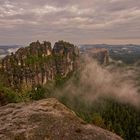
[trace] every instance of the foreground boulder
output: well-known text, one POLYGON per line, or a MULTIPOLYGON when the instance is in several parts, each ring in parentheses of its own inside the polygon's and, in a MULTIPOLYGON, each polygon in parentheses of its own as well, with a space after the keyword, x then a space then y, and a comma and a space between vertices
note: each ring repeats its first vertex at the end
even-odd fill
POLYGON ((87 124, 75 115, 75 113, 70 110, 56 100, 57 99, 49 98, 51 99, 46 99, 30 103, 10 104, 3 107, 0 107, 0 140, 121 140, 121 138, 116 135, 112 133, 95 126, 87 124))

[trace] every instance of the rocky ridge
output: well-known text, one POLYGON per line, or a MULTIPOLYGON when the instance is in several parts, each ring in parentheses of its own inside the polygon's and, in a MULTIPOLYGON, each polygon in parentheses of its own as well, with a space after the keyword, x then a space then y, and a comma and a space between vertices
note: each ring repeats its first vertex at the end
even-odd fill
MULTIPOLYGON (((65 77, 70 73, 74 72, 79 66, 79 56, 80 56, 78 47, 74 45, 67 42, 61 41, 59 41, 55 43, 53 49, 50 42, 45 41, 41 44, 38 40, 37 42, 33 42, 27 47, 23 47, 19 49, 14 53, 3 58, 0 67, 2 74, 4 74, 5 78, 4 79, 7 86, 13 87, 16 89, 32 88, 38 85, 44 85, 48 83, 48 81, 50 81, 54 80, 58 77, 65 77)), ((109 53, 107 49, 99 49, 96 48, 92 49, 87 49, 83 51, 80 52, 86 54, 87 54, 91 57, 97 59, 100 64, 108 64, 109 60, 109 53)))
POLYGON ((51 43, 49 42, 43 41, 45 42, 41 43, 39 41, 35 42, 32 42, 28 47, 22 48, 21 48, 15 52, 15 54, 11 53, 13 54, 6 56, 2 61, 1 71, 5 74, 6 84, 17 89, 19 89, 22 87, 32 87, 36 85, 42 85, 46 84, 49 80, 54 80, 58 75, 62 77, 66 77, 68 73, 69 74, 77 69, 78 60, 79 56, 79 51, 77 47, 67 42, 62 41, 56 42, 53 48, 51 47, 51 43))

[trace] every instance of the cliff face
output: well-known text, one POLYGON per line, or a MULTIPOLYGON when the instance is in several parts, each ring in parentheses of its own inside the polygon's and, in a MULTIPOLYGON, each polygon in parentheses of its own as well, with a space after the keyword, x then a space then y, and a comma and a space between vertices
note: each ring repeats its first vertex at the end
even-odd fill
POLYGON ((57 99, 49 98, 51 99, 46 99, 35 102, 30 103, 10 104, 6 106, 2 107, 0 107, 0 139, 3 140, 122 140, 120 137, 108 131, 102 129, 93 125, 91 125, 87 124, 75 115, 75 113, 70 110, 56 100, 57 99))
POLYGON ((66 42, 60 41, 61 42, 56 42, 53 49, 53 55, 55 56, 55 60, 56 70, 57 74, 59 74, 63 76, 65 76, 69 73, 77 69, 78 65, 78 61, 77 56, 79 56, 79 49, 72 44, 66 42))
POLYGON ((109 63, 109 53, 108 49, 104 48, 87 48, 89 49, 82 50, 83 55, 84 54, 88 54, 89 56, 94 58, 95 59, 101 64, 105 65, 109 63))
POLYGON ((109 62, 109 54, 108 50, 104 48, 100 49, 94 48, 96 49, 93 49, 90 51, 92 56, 93 57, 97 59, 100 63, 101 64, 108 64, 109 62))
POLYGON ((50 80, 51 80, 55 79, 56 75, 60 75, 60 76, 64 77, 69 73, 74 71, 77 67, 77 63, 79 55, 79 52, 77 47, 72 44, 66 42, 60 41, 56 43, 55 44, 53 50, 50 42, 46 42, 41 43, 38 41, 32 43, 27 47, 23 48, 20 48, 16 53, 5 57, 2 61, 2 68, 1 68, 5 75, 7 80, 6 83, 8 83, 10 87, 11 86, 17 88, 21 88, 22 86, 31 87, 39 84, 41 85, 45 84, 50 80))

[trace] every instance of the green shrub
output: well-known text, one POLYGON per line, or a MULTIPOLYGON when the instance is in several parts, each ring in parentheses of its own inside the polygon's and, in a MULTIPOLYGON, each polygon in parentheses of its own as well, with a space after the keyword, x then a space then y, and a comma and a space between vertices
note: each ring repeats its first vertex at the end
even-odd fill
POLYGON ((45 89, 41 86, 39 85, 37 86, 30 92, 29 93, 30 98, 33 100, 39 100, 45 98, 45 89))
POLYGON ((19 97, 18 94, 11 89, 6 87, 0 86, 0 104, 3 105, 7 104, 8 103, 15 103, 19 101, 19 97))

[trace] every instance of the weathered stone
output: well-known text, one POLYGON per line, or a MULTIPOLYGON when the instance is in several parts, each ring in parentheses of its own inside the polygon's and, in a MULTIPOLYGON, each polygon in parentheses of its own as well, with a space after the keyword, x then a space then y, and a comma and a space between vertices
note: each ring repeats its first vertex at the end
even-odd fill
POLYGON ((55 57, 56 68, 57 74, 59 74, 63 76, 65 76, 69 73, 75 70, 76 66, 77 66, 77 62, 79 55, 79 51, 77 47, 72 44, 66 42, 60 41, 58 42, 56 42, 53 49, 53 54, 55 57))
POLYGON ((109 63, 109 53, 108 49, 104 48, 89 48, 84 50, 84 54, 89 55, 89 56, 95 58, 93 59, 97 59, 97 60, 100 64, 104 64, 105 65, 109 63))
POLYGON ((0 139, 3 140, 123 140, 118 136, 108 131, 100 128, 93 125, 87 124, 82 120, 76 116, 74 112, 67 108, 56 100, 57 99, 49 98, 51 99, 46 99, 34 102, 29 103, 11 104, 5 105, 7 106, 0 107, 0 139))
POLYGON ((1 68, 5 74, 7 80, 6 83, 13 87, 18 88, 20 89, 23 85, 30 88, 33 86, 40 84, 41 85, 45 84, 50 80, 54 80, 57 75, 59 75, 63 77, 67 76, 68 73, 72 72, 76 69, 79 53, 78 48, 72 44, 66 42, 60 41, 56 43, 55 44, 53 50, 51 47, 51 43, 49 42, 43 41, 45 42, 41 43, 39 41, 35 42, 32 42, 28 47, 22 48, 21 48, 15 52, 15 54, 12 53, 11 55, 5 57, 2 61, 2 66, 1 68))

